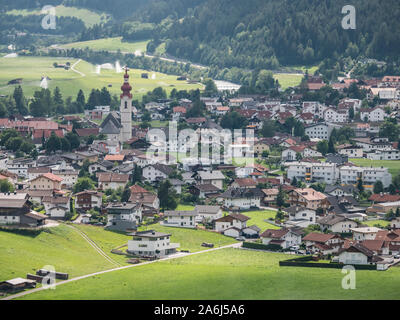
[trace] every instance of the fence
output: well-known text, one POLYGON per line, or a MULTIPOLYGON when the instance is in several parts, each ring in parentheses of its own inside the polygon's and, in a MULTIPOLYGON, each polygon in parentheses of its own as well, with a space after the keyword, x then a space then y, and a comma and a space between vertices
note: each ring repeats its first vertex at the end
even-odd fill
MULTIPOLYGON (((300 267, 322 268, 327 268, 342 269, 345 265, 341 263, 328 263, 308 262, 312 260, 312 256, 305 256, 307 257, 303 257, 291 259, 279 262, 279 266, 300 267)), ((376 265, 353 265, 353 267, 357 270, 376 270, 376 265)))

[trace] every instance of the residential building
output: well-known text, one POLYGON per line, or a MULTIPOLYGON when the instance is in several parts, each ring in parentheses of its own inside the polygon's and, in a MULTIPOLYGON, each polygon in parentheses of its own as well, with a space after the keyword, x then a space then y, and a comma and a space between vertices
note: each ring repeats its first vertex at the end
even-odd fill
POLYGON ((75 209, 78 210, 89 210, 93 208, 99 208, 99 210, 102 206, 102 201, 103 193, 98 192, 93 190, 86 190, 75 194, 75 209))
POLYGON ((60 177, 52 173, 48 173, 41 175, 29 181, 29 188, 33 190, 61 190, 61 186, 63 179, 60 177))
POLYGON ((300 188, 292 190, 288 193, 289 197, 288 201, 291 205, 303 207, 309 209, 315 210, 320 209, 326 209, 327 207, 326 199, 326 195, 311 188, 300 188))
POLYGON ((347 166, 342 166, 339 170, 341 184, 349 184, 356 185, 361 178, 365 188, 372 189, 375 182, 377 181, 381 181, 384 187, 384 188, 388 188, 392 181, 392 176, 389 172, 387 168, 380 167, 380 168, 376 167, 372 168, 367 167, 347 166))
POLYGON ((165 219, 162 224, 165 226, 179 227, 186 228, 196 228, 197 225, 196 220, 197 213, 194 209, 193 211, 165 211, 164 214, 165 219))
POLYGON ((300 228, 292 228, 290 229, 284 228, 279 230, 272 229, 268 229, 263 232, 260 236, 261 240, 264 245, 277 245, 284 249, 289 248, 293 246, 299 246, 301 243, 302 232, 300 228))
POLYGON ((261 201, 264 197, 264 193, 258 188, 230 188, 220 196, 224 199, 224 204, 226 208, 236 207, 240 210, 243 210, 253 208, 259 208, 261 204, 261 201))
POLYGON ((222 207, 217 206, 207 205, 196 205, 194 210, 196 211, 196 221, 199 222, 211 222, 220 218, 223 216, 223 212, 221 208, 222 207))
POLYGON ((298 180, 309 182, 321 182, 329 184, 335 184, 339 176, 339 172, 336 164, 324 162, 325 163, 313 162, 299 162, 295 162, 285 163, 284 165, 288 167, 287 172, 287 176, 291 181, 294 177, 298 180))
POLYGON ((350 233, 352 228, 356 228, 359 224, 357 222, 346 218, 342 216, 331 214, 328 215, 317 220, 317 224, 319 224, 321 228, 322 231, 330 231, 334 233, 350 233))
POLYGON ((176 253, 176 249, 180 247, 180 245, 176 243, 171 243, 170 240, 171 234, 162 233, 152 230, 147 230, 149 231, 135 232, 129 235, 133 236, 133 239, 128 241, 128 252, 132 254, 140 256, 163 257, 172 254, 176 253))

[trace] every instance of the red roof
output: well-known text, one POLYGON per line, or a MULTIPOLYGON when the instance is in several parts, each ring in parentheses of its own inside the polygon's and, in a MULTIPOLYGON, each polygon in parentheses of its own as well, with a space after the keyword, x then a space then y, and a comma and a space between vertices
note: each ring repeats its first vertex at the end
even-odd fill
POLYGON ((186 108, 181 106, 176 106, 178 107, 174 107, 173 110, 174 113, 186 113, 186 108))
POLYGON ((50 180, 60 182, 63 180, 62 178, 52 173, 47 173, 42 175, 39 177, 44 177, 50 180))
POLYGON ((54 130, 48 129, 50 130, 36 129, 33 133, 33 139, 39 139, 43 137, 47 139, 48 138, 50 137, 53 132, 54 132, 56 136, 61 138, 64 137, 63 131, 60 129, 54 130))
POLYGON ((104 160, 111 161, 123 161, 125 157, 126 156, 122 155, 116 154, 118 155, 106 155, 106 158, 105 156, 104 160))
POLYGON ((146 193, 150 192, 148 191, 142 187, 138 185, 134 185, 130 187, 131 193, 131 194, 136 193, 146 193))
POLYGON ((377 203, 392 202, 400 201, 400 195, 381 194, 380 194, 374 194, 370 196, 369 200, 377 203))
POLYGON ((76 129, 76 133, 81 137, 87 137, 91 135, 98 135, 99 133, 99 128, 84 128, 82 129, 76 129))

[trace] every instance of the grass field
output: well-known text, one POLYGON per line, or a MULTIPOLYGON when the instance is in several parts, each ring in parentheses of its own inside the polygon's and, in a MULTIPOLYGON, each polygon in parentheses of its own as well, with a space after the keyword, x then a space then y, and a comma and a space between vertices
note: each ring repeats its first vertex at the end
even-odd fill
POLYGON ((78 42, 68 44, 59 46, 62 48, 72 48, 83 49, 88 48, 95 51, 118 51, 118 48, 122 52, 134 53, 138 51, 142 52, 146 52, 147 44, 150 41, 130 42, 126 42, 122 41, 122 37, 117 37, 113 38, 108 38, 88 41, 78 42))
MULTIPOLYGON (((96 67, 88 62, 82 60, 74 68, 83 74, 76 73, 71 69, 67 70, 53 67, 54 62, 61 64, 68 62, 72 65, 79 60, 76 59, 44 57, 19 57, 17 58, 0 58, 0 94, 11 94, 14 89, 14 85, 6 85, 10 80, 18 78, 23 78, 23 88, 25 96, 32 97, 34 92, 40 88, 41 77, 46 76, 51 79, 48 83, 48 87, 52 90, 57 86, 59 86, 64 97, 71 96, 76 97, 79 89, 83 90, 87 98, 92 88, 96 88, 100 89, 105 86, 113 94, 120 94, 123 81, 122 73, 117 73, 113 70, 101 70, 100 75, 95 72, 96 67), (112 88, 107 86, 112 84, 112 88)), ((139 99, 147 92, 152 90, 157 87, 162 87, 169 93, 174 87, 178 90, 188 90, 202 88, 202 85, 192 84, 188 84, 182 81, 177 81, 177 76, 167 75, 155 72, 156 79, 142 79, 141 74, 144 70, 132 69, 130 72, 130 82, 133 88, 134 99, 139 99)))
POLYGON ((385 227, 389 226, 390 224, 390 222, 386 220, 372 220, 368 221, 363 221, 362 223, 364 224, 373 227, 371 226, 379 225, 385 227))
POLYGON ((243 212, 244 215, 250 217, 251 219, 247 221, 247 226, 257 225, 262 231, 261 232, 265 231, 267 229, 279 229, 279 227, 264 221, 268 219, 269 218, 275 218, 276 214, 276 211, 269 210, 265 210, 261 211, 255 211, 243 212))
POLYGON ((290 87, 294 87, 299 85, 300 84, 303 77, 302 75, 296 74, 288 74, 282 73, 284 74, 274 74, 274 79, 279 81, 279 85, 280 84, 282 89, 284 90, 290 87))
POLYGON ((71 277, 75 277, 93 272, 114 268, 115 266, 109 262, 95 251, 81 236, 78 232, 66 226, 60 226, 48 229, 35 236, 22 235, 4 231, 0 231, 0 281, 6 280, 17 277, 26 277, 26 273, 34 273, 39 269, 47 265, 51 265, 55 267, 56 271, 69 273, 71 277))
POLYGON ((393 177, 399 174, 400 172, 400 160, 375 160, 365 159, 353 158, 355 159, 350 159, 349 161, 359 166, 366 167, 381 167, 388 168, 393 177))
MULTIPOLYGON (((108 21, 109 17, 104 13, 98 13, 91 11, 87 9, 72 7, 67 7, 60 5, 55 7, 56 11, 56 16, 61 17, 74 17, 83 21, 88 28, 96 24, 104 23, 108 21)), ((14 15, 24 15, 22 16, 31 15, 42 15, 41 10, 28 10, 24 9, 22 10, 12 10, 7 12, 7 14, 14 15)))
POLYGON ((371 271, 356 271, 356 290, 346 290, 342 288, 342 280, 345 275, 338 269, 279 267, 279 261, 288 259, 289 255, 234 249, 222 249, 222 250, 131 268, 81 280, 60 286, 55 290, 48 290, 26 296, 22 299, 73 299, 77 300, 86 299, 161 299, 174 299, 178 300, 199 299, 224 300, 241 299, 245 300, 256 299, 341 299, 345 300, 358 299, 400 299, 400 293, 398 289, 400 285, 400 268, 394 267, 385 272, 371 271))
POLYGON ((201 251, 207 249, 207 248, 201 246, 202 242, 213 243, 215 247, 219 247, 235 243, 237 241, 232 238, 216 233, 210 231, 189 229, 182 228, 161 226, 160 224, 155 224, 144 227, 140 227, 140 231, 151 230, 155 230, 157 231, 171 234, 171 243, 180 243, 180 250, 188 250, 191 252, 196 252, 201 251))

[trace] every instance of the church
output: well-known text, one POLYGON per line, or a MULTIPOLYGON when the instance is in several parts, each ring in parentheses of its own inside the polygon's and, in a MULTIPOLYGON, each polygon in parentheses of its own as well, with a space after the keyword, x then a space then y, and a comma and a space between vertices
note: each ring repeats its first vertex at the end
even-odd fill
POLYGON ((120 108, 120 112, 114 111, 110 112, 107 116, 102 123, 100 127, 100 133, 107 135, 108 139, 111 140, 118 141, 121 145, 132 138, 132 96, 131 92, 132 88, 129 82, 129 78, 128 69, 126 66, 124 77, 124 82, 121 88, 122 92, 120 96, 121 101, 120 108))

